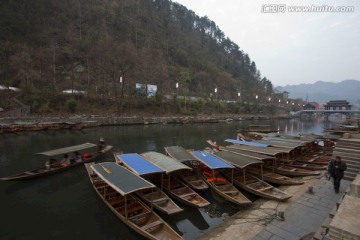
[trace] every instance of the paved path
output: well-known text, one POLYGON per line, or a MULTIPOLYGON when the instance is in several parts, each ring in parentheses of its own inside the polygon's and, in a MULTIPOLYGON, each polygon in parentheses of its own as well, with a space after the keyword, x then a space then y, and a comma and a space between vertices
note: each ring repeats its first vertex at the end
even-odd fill
POLYGON ((315 233, 320 227, 341 197, 343 197, 345 190, 349 187, 351 182, 343 180, 341 182, 340 193, 336 194, 333 189, 332 181, 328 181, 323 177, 313 185, 313 195, 307 192, 305 193, 293 203, 284 211, 285 221, 274 220, 253 238, 253 240, 298 240, 311 233, 315 233))

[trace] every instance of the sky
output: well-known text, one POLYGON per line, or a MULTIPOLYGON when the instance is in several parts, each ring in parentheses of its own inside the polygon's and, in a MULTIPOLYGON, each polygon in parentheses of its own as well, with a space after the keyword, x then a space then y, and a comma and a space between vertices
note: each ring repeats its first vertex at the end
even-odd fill
POLYGON ((194 11, 199 17, 206 16, 215 22, 225 35, 238 45, 256 64, 261 73, 261 76, 269 79, 275 87, 279 86, 294 85, 305 83, 313 83, 317 81, 338 82, 349 79, 360 80, 360 1, 355 0, 248 0, 172 0, 194 11), (352 12, 331 12, 327 9, 345 6, 354 7, 352 12), (298 6, 303 7, 297 12, 291 10, 298 6), (308 8, 314 12, 302 10, 308 8))

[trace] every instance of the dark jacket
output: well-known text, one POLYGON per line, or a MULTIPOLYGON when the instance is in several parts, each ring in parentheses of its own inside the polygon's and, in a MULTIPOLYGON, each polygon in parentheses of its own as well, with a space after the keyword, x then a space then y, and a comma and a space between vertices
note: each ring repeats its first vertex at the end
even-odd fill
POLYGON ((330 176, 334 178, 335 175, 341 178, 345 177, 344 176, 344 172, 347 168, 347 166, 345 162, 341 161, 337 169, 335 168, 336 160, 332 158, 328 166, 328 172, 330 176))

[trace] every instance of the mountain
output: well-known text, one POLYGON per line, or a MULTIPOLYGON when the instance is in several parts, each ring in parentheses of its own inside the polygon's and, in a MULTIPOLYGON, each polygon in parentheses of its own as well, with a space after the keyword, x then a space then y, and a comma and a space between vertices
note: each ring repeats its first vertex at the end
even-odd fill
POLYGON ((303 100, 314 101, 320 103, 325 103, 331 100, 346 100, 353 104, 360 103, 360 80, 345 80, 337 83, 321 81, 318 81, 312 84, 287 85, 283 87, 276 87, 276 90, 281 92, 285 91, 289 92, 289 98, 295 99, 298 98, 302 98, 303 100))
POLYGON ((216 89, 218 98, 233 100, 238 98, 238 92, 242 90, 242 99, 253 99, 255 94, 270 95, 273 89, 271 82, 261 75, 255 63, 236 43, 232 42, 214 22, 206 17, 200 17, 185 7, 169 0, 93 0, 89 1, 71 0, 62 1, 56 0, 21 0, 17 1, 1 0, 0 5, 0 69, 0 83, 7 86, 20 87, 26 95, 23 100, 34 110, 48 108, 54 109, 60 101, 57 95, 66 89, 75 89, 87 92, 93 99, 114 100, 118 106, 126 106, 136 94, 135 87, 137 83, 157 85, 158 97, 176 92, 192 96, 208 97, 216 89), (175 89, 175 83, 179 83, 179 89, 175 89), (131 99, 125 102, 125 98, 131 99))

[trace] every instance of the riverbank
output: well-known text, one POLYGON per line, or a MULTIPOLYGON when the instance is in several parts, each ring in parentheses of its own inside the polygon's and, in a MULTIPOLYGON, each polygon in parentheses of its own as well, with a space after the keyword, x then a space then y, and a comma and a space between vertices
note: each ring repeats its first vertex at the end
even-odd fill
POLYGON ((79 115, 57 116, 39 116, 17 117, 6 117, 0 118, 0 124, 11 126, 15 125, 19 127, 25 124, 27 129, 32 129, 28 126, 37 126, 47 124, 57 125, 58 129, 65 128, 70 128, 81 125, 81 128, 101 126, 118 125, 137 125, 160 124, 178 124, 201 123, 215 123, 248 120, 284 119, 291 118, 287 115, 275 116, 244 114, 240 114, 236 115, 208 115, 186 116, 156 116, 148 115, 144 116, 140 115, 132 116, 102 115, 79 115))

